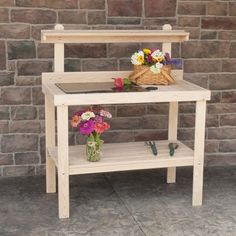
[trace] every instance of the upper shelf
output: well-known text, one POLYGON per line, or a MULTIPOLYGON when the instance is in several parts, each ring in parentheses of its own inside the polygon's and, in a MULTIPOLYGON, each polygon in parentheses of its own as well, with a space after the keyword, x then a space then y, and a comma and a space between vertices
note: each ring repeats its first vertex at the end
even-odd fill
POLYGON ((64 26, 60 25, 54 30, 41 30, 41 39, 42 43, 112 43, 133 42, 131 43, 140 42, 181 42, 189 40, 189 33, 182 30, 171 30, 171 26, 164 28, 164 30, 64 30, 64 26))

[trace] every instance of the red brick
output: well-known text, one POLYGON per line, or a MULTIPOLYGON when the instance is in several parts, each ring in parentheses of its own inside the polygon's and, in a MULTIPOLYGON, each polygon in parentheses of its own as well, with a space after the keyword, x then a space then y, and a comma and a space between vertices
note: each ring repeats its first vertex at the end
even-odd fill
POLYGON ((41 75, 43 71, 44 72, 50 72, 52 71, 53 63, 50 61, 40 61, 32 60, 30 61, 18 61, 17 64, 18 71, 18 75, 41 75))
POLYGON ((210 114, 221 114, 232 113, 236 113, 236 108, 235 104, 231 103, 217 103, 215 104, 208 104, 207 108, 207 112, 210 114))
POLYGON ((15 73, 13 72, 0 72, 0 86, 9 86, 14 84, 14 77, 15 73))
POLYGON ((197 60, 188 60, 184 61, 184 68, 186 73, 207 72, 205 73, 212 72, 220 72, 221 70, 221 61, 217 60, 199 60, 195 59, 197 60))
POLYGON ((203 3, 194 3, 190 2, 192 3, 186 2, 179 2, 178 5, 178 14, 187 15, 205 15, 206 11, 206 5, 203 3))
POLYGON ((31 89, 26 87, 25 88, 19 87, 5 87, 7 88, 2 88, 1 92, 0 103, 5 105, 30 104, 31 102, 31 89))
POLYGON ((85 71, 116 71, 118 68, 117 64, 117 60, 115 59, 90 59, 84 60, 83 58, 82 63, 82 70, 85 71))
POLYGON ((236 78, 235 80, 236 74, 210 74, 209 77, 209 89, 214 90, 223 90, 232 89, 236 89, 236 78))
POLYGON ((181 49, 183 59, 184 58, 219 58, 228 57, 229 55, 230 42, 218 41, 213 42, 209 41, 190 41, 183 43, 181 49))
POLYGON ((225 115, 221 115, 220 118, 220 125, 223 126, 236 126, 236 114, 227 114, 225 115))
POLYGON ((222 31, 218 32, 218 38, 222 40, 236 40, 236 31, 222 31))
POLYGON ((205 29, 217 29, 230 30, 234 30, 236 27, 236 18, 234 17, 203 17, 202 20, 202 28, 205 29))
POLYGON ((39 43, 38 46, 38 58, 54 58, 54 46, 53 44, 49 44, 39 43))
POLYGON ((14 6, 15 4, 15 0, 0 0, 0 5, 1 7, 10 6, 14 6))
POLYGON ((32 26, 31 27, 31 37, 36 40, 41 40, 41 30, 53 29, 54 27, 54 25, 34 25, 32 26))
MULTIPOLYGON (((108 57, 131 57, 132 54, 140 48, 140 46, 139 44, 123 43, 121 44, 109 44, 108 47, 108 57)), ((130 62, 129 63, 130 65, 130 62)))
POLYGON ((178 17, 178 26, 189 27, 196 27, 200 26, 200 17, 183 16, 182 16, 178 17))
POLYGON ((227 60, 223 60, 222 67, 222 71, 225 72, 236 72, 236 68, 235 63, 236 65, 236 59, 231 59, 227 60))
POLYGON ((117 106, 117 116, 120 117, 124 117, 139 116, 144 115, 146 110, 145 105, 139 104, 134 104, 132 105, 125 105, 117 106))
POLYGON ((105 9, 105 0, 79 0, 79 4, 81 9, 105 9))
POLYGON ((54 11, 49 10, 29 9, 15 9, 11 11, 11 21, 14 22, 22 22, 34 24, 45 24, 56 23, 56 12, 54 11))
POLYGON ((220 145, 219 148, 220 152, 236 152, 236 140, 223 140, 225 141, 220 141, 220 145))
POLYGON ((81 70, 81 66, 80 59, 65 59, 65 68, 64 66, 65 72, 74 72, 79 71, 81 70))
POLYGON ((176 10, 176 0, 157 0, 159 1, 153 0, 144 0, 145 14, 146 17, 170 17, 175 16, 176 10))
POLYGON ((135 131, 134 133, 134 137, 135 141, 141 141, 158 140, 166 140, 167 138, 167 130, 138 130, 140 131, 135 131))
POLYGON ((35 58, 36 56, 36 52, 35 45, 34 41, 8 41, 7 46, 8 44, 8 58, 9 60, 16 59, 26 59, 35 58))
POLYGON ((38 164, 39 162, 39 156, 37 152, 28 152, 26 153, 15 153, 15 163, 16 165, 33 164, 38 164))
POLYGON ((229 103, 236 103, 236 92, 234 91, 228 91, 226 92, 222 92, 222 102, 229 103))
POLYGON ((88 24, 91 25, 102 24, 106 24, 106 18, 105 11, 88 11, 88 24))
POLYGON ((227 15, 227 10, 228 6, 227 2, 209 2, 207 5, 207 10, 208 8, 207 13, 209 15, 213 15, 222 16, 227 15))
POLYGON ((5 43, 4 41, 0 41, 0 59, 1 57, 0 62, 0 70, 5 70, 6 68, 6 50, 5 43))
POLYGON ((30 121, 26 120, 28 121, 14 121, 10 122, 9 128, 9 132, 12 133, 40 133, 41 129, 41 125, 40 125, 39 121, 30 121))
POLYGON ((84 11, 61 11, 58 13, 59 19, 59 23, 66 24, 85 24, 87 23, 86 16, 86 12, 84 11))
POLYGON ((205 88, 208 88, 208 75, 206 74, 197 74, 189 73, 185 73, 184 75, 184 79, 190 82, 198 85, 205 88))
POLYGON ((68 8, 73 9, 78 7, 78 1, 76 0, 40 0, 16 0, 16 6, 25 7, 42 7, 51 8, 66 9, 68 8))
POLYGON ((107 22, 108 24, 117 25, 139 25, 141 22, 141 18, 137 18, 123 17, 109 17, 107 18, 107 22))
POLYGON ((230 57, 232 58, 236 58, 236 42, 232 42, 230 46, 230 57))
POLYGON ((142 20, 144 26, 151 26, 149 25, 154 26, 152 25, 159 26, 157 25, 162 26, 165 24, 171 24, 172 26, 176 25, 176 19, 170 18, 147 18, 142 20))
POLYGON ((21 24, 1 24, 0 27, 0 38, 11 38, 16 39, 14 38, 21 39, 28 39, 30 36, 30 29, 29 25, 21 24))
POLYGON ((229 15, 232 16, 236 16, 236 3, 234 2, 229 2, 229 15))
POLYGON ((212 39, 216 39, 217 37, 217 32, 215 31, 201 31, 201 39, 209 40, 212 39))
POLYGON ((137 16, 141 16, 142 12, 142 0, 108 0, 108 16, 130 16, 128 17, 137 16))
POLYGON ((99 58, 106 57, 106 45, 104 44, 66 44, 65 47, 65 57, 72 58, 99 58))
POLYGON ((208 139, 236 139, 236 128, 228 127, 218 127, 216 128, 209 128, 208 131, 208 139))
POLYGON ((0 23, 4 23, 9 22, 9 10, 6 8, 0 8, 0 23))
POLYGON ((11 154, 0 154, 0 165, 12 165, 13 163, 13 155, 11 154))

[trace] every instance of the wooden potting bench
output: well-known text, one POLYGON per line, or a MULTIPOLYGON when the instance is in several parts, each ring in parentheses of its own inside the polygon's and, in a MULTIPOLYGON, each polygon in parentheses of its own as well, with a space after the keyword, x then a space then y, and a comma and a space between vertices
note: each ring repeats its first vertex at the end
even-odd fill
POLYGON ((80 72, 64 72, 64 43, 117 43, 130 42, 128 43, 158 42, 162 42, 162 50, 171 54, 171 43, 176 42, 180 43, 189 39, 189 33, 179 30, 172 30, 170 25, 164 25, 162 30, 85 30, 64 30, 63 25, 56 25, 54 30, 42 30, 42 43, 54 43, 54 72, 50 73, 43 73, 42 78, 42 88, 45 95, 46 127, 46 189, 47 193, 52 193, 56 192, 56 167, 58 172, 58 192, 59 218, 69 218, 69 175, 108 172, 160 168, 167 168, 167 183, 175 183, 176 179, 176 167, 185 166, 193 166, 193 190, 192 203, 194 206, 202 204, 203 181, 204 151, 205 119, 206 109, 206 100, 210 100, 210 91, 183 80, 183 70, 173 70, 172 75, 176 80, 175 85, 165 86, 158 86, 158 91, 146 92, 133 92, 81 94, 66 94, 55 85, 55 83, 67 83, 110 82, 111 78, 120 77, 126 77, 132 72, 122 71, 80 72), (77 105, 112 104, 156 103, 157 102, 169 102, 169 117, 168 140, 164 141, 157 141, 158 149, 158 156, 154 156, 143 142, 120 143, 104 144, 103 151, 104 155, 100 162, 91 163, 86 160, 85 149, 84 145, 72 146, 68 146, 68 106, 77 105), (178 102, 185 102, 188 101, 196 101, 195 136, 194 151, 177 140, 178 106, 178 102), (168 142, 176 142, 180 145, 174 156, 169 157, 168 142), (55 139, 55 106, 57 111, 57 146, 55 139))

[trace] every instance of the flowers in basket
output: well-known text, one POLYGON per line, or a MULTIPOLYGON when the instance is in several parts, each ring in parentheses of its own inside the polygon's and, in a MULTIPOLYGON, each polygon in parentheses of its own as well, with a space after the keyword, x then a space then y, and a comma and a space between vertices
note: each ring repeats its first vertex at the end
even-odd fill
POLYGON ((158 49, 150 50, 152 49, 145 48, 142 50, 140 50, 134 53, 131 57, 131 61, 134 66, 134 71, 129 77, 129 78, 133 83, 140 84, 160 84, 167 85, 173 83, 174 83, 174 79, 170 76, 171 70, 171 65, 174 62, 170 57, 169 53, 164 53, 158 49))
POLYGON ((106 130, 110 128, 110 125, 104 120, 107 118, 112 118, 112 117, 111 113, 98 106, 94 106, 87 109, 78 111, 73 114, 71 121, 71 126, 75 128, 75 127, 79 127, 79 129, 80 133, 87 136, 86 152, 87 156, 87 160, 92 162, 99 161, 102 155, 101 150, 102 145, 104 142, 101 138, 101 134, 105 132, 106 130))

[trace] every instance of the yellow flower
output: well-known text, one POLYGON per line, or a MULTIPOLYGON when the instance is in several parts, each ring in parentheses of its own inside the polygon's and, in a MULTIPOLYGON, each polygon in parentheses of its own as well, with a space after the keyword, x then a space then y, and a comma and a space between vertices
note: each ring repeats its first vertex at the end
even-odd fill
POLYGON ((151 54, 151 50, 146 48, 145 49, 144 47, 143 52, 147 55, 151 54))
POLYGON ((144 62, 144 57, 141 55, 140 54, 137 58, 137 59, 142 65, 144 62))

